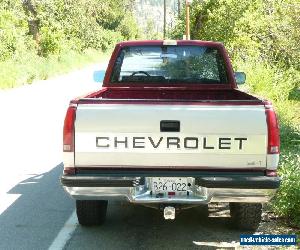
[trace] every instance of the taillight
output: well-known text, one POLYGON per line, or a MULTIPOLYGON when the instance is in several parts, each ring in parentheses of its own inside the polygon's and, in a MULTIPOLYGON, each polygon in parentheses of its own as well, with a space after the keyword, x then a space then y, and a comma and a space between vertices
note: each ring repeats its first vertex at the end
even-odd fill
POLYGON ((76 171, 74 167, 64 167, 64 172, 63 170, 64 175, 72 175, 76 173, 76 171))
POLYGON ((63 151, 66 152, 73 152, 74 150, 74 125, 76 114, 76 106, 74 106, 71 104, 68 109, 66 114, 64 122, 63 135, 63 151))
POLYGON ((280 144, 279 127, 277 117, 272 105, 267 105, 265 106, 266 110, 266 116, 268 131, 268 150, 267 148, 268 154, 278 154, 280 150, 280 144))
POLYGON ((266 176, 271 177, 277 177, 277 171, 275 170, 266 170, 266 176))

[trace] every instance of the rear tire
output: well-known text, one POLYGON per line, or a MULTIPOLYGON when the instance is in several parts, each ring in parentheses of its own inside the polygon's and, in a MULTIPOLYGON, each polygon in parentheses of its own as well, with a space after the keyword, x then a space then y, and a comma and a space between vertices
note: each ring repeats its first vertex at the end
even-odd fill
POLYGON ((106 216, 107 207, 108 201, 104 200, 76 200, 76 211, 79 223, 84 226, 87 226, 100 225, 104 223, 106 216))
POLYGON ((262 204, 258 203, 231 203, 229 204, 230 208, 230 212, 232 224, 235 228, 245 230, 256 230, 258 227, 261 221, 262 209, 262 204))

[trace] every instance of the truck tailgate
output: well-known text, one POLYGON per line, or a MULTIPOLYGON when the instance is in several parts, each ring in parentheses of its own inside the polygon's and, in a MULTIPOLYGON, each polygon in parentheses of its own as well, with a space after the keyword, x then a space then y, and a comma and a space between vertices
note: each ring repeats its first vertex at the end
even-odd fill
POLYGON ((243 168, 252 169, 261 169, 266 167, 267 141, 267 128, 265 110, 264 105, 201 105, 173 104, 102 104, 78 104, 76 113, 75 130, 75 167, 135 168, 196 169, 239 169, 243 168))

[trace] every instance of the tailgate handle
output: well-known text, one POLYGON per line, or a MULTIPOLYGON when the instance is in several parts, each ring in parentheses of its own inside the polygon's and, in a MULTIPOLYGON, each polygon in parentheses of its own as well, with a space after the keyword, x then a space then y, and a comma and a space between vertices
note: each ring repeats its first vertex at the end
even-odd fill
POLYGON ((163 120, 161 121, 160 122, 160 131, 163 132, 180 132, 180 121, 167 120, 163 120))

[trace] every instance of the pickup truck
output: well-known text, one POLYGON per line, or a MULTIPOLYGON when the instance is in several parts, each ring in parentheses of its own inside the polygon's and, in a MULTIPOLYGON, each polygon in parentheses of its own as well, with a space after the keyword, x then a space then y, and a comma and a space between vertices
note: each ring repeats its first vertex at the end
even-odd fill
POLYGON ((162 211, 165 219, 174 219, 180 209, 196 206, 207 206, 212 202, 229 203, 232 224, 237 228, 255 230, 261 221, 262 205, 270 200, 280 185, 280 179, 276 171, 279 159, 279 130, 276 115, 270 102, 251 95, 238 89, 238 84, 244 83, 246 75, 242 72, 234 72, 226 51, 222 43, 190 40, 159 40, 155 41, 132 41, 117 43, 106 70, 102 88, 95 92, 71 101, 65 117, 63 133, 64 169, 60 180, 64 188, 76 201, 76 209, 78 220, 81 225, 99 225, 105 221, 108 201, 115 200, 124 201, 156 208, 162 211))

